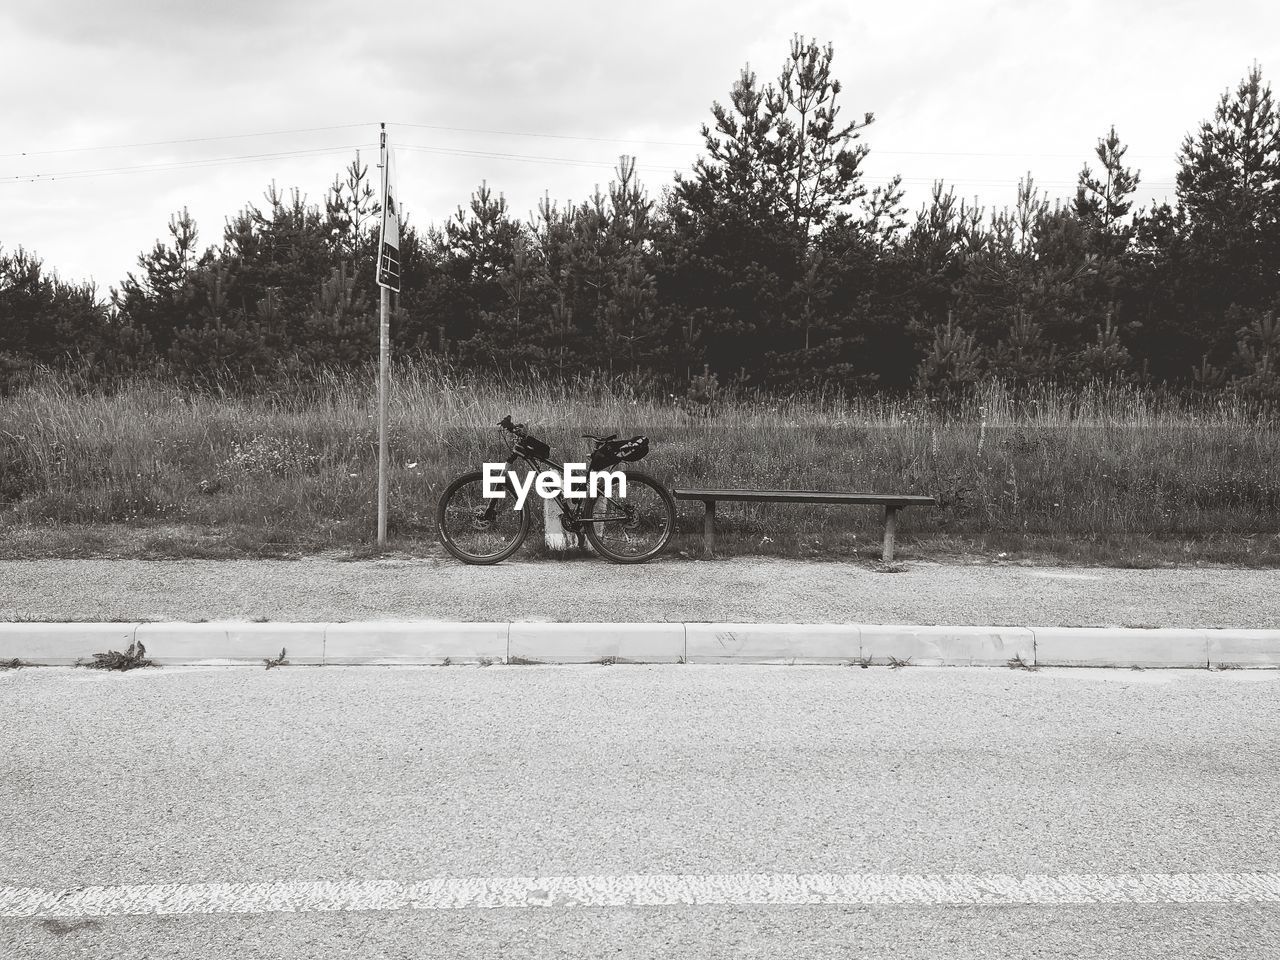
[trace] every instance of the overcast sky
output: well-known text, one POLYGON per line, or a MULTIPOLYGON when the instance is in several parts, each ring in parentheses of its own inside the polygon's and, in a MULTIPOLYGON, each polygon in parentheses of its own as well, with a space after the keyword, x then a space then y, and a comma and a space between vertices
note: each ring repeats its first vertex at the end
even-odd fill
POLYGON ((872 184, 900 172, 912 211, 922 204, 935 177, 990 207, 1013 203, 1017 178, 1029 170, 1051 195, 1066 196, 1101 135, 1114 123, 1142 177, 1141 203, 1172 197, 1176 153, 1185 134, 1211 115, 1220 93, 1239 82, 1256 59, 1269 81, 1280 68, 1280 3, 1245 0, 1055 0, 1051 2, 798 2, 670 3, 335 3, 325 0, 13 0, 0 10, 0 248, 33 250, 67 280, 94 279, 105 295, 162 234, 171 213, 187 205, 200 227, 202 247, 220 241, 225 220, 275 183, 299 188, 316 202, 357 150, 376 165, 378 121, 389 124, 404 211, 413 223, 443 222, 483 179, 506 196, 514 214, 525 219, 546 190, 553 200, 577 202, 608 181, 618 154, 634 154, 652 196, 698 156, 712 100, 723 101, 745 63, 763 79, 776 77, 794 32, 833 44, 846 119, 874 111, 866 170, 872 184))

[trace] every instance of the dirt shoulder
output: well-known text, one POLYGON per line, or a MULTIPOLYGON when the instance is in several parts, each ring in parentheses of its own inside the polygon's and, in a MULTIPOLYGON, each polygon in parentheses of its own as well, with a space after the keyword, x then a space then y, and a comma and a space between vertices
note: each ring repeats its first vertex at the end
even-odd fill
POLYGON ((557 562, 517 561, 486 568, 433 559, 309 560, 60 560, 0 561, 0 620, 167 620, 262 619, 276 621, 342 621, 372 619, 511 620, 626 622, 672 621, 1012 625, 1259 628, 1280 626, 1280 571, 1212 568, 1133 569, 908 563, 901 573, 882 573, 861 565, 747 558, 708 562, 668 559, 628 568, 589 558, 557 562))

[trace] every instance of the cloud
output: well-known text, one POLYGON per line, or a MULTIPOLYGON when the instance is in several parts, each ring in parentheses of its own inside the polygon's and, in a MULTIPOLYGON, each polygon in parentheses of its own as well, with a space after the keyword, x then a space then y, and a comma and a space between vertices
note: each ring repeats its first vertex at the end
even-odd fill
MULTIPOLYGON (((183 47, 200 49, 220 42, 253 46, 278 43, 281 27, 307 28, 325 8, 321 5, 297 0, 221 0, 217 3, 191 2, 187 0, 112 0, 108 4, 97 0, 54 0, 50 2, 17 5, 8 14, 13 27, 21 32, 75 48, 126 51, 140 49, 152 54, 167 52, 181 53, 183 47)), ((234 46, 224 49, 224 53, 233 53, 234 46)))
POLYGON ((185 203, 198 218, 205 243, 217 240, 223 219, 257 198, 272 179, 318 198, 361 143, 369 160, 380 119, 390 124, 409 216, 419 225, 444 220, 483 178, 506 193, 516 214, 528 213, 546 189, 554 200, 578 202, 607 180, 619 152, 639 154, 642 177, 653 195, 701 152, 698 130, 748 61, 763 81, 775 77, 796 32, 833 44, 846 117, 872 111, 870 175, 906 174, 911 206, 918 206, 934 176, 958 181, 961 194, 983 193, 987 205, 1010 202, 1015 178, 1031 169, 1040 181, 1068 184, 1113 121, 1147 182, 1170 179, 1178 143, 1257 57, 1269 69, 1280 65, 1280 15, 1274 5, 1228 0, 1213 5, 1067 0, 1058 3, 934 2, 875 7, 836 0, 694 4, 656 0, 635 6, 579 3, 393 3, 358 9, 328 0, 230 0, 218 3, 51 0, 10 6, 0 16, 0 85, 21 94, 0 99, 0 155, 0 173, 0 244, 34 248, 64 274, 115 283, 185 203), (66 178, 70 172, 235 157, 237 162, 66 178), (270 135, 85 152, 37 153, 247 133, 270 135), (283 132, 359 122, 355 129, 283 132), (21 179, 36 173, 63 179, 34 183, 21 179), (619 144, 610 137, 669 142, 619 144))

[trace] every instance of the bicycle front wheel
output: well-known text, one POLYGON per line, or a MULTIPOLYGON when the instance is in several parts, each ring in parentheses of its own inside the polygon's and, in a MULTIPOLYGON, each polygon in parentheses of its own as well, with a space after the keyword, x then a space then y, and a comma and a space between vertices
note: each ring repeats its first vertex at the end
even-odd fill
POLYGON ((584 530, 593 547, 604 557, 617 563, 638 563, 651 559, 663 549, 674 532, 675 504, 670 492, 659 482, 643 473, 629 471, 626 475, 626 495, 621 497, 615 489, 610 496, 602 495, 586 503, 583 510, 584 530))
POLYGON ((483 475, 478 471, 456 478, 446 489, 438 504, 438 527, 441 544, 456 558, 470 564, 493 564, 506 559, 518 549, 526 537, 530 524, 530 512, 527 502, 522 509, 515 509, 513 496, 497 499, 483 497, 483 475))

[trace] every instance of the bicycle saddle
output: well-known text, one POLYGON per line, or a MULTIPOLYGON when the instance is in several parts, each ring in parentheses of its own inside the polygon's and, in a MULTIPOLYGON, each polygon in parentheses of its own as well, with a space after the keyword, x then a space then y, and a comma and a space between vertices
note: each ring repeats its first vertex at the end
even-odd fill
POLYGON ((591 435, 581 435, 585 439, 590 439, 598 443, 606 442, 617 438, 617 434, 614 434, 607 437, 602 437, 591 435))

